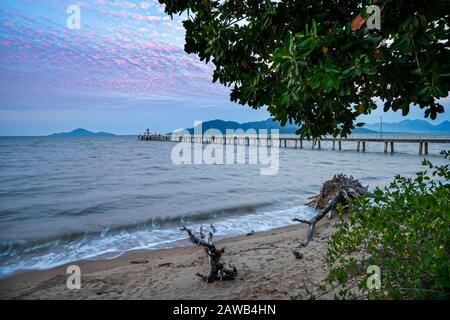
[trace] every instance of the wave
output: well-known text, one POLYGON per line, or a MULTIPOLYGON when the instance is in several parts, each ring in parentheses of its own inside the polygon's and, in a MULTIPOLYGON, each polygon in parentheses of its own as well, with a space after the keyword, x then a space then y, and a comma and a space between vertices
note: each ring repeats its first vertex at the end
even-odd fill
POLYGON ((264 204, 228 208, 193 214, 162 219, 154 218, 142 223, 113 227, 98 231, 70 233, 43 239, 6 241, 0 242, 0 277, 6 277, 20 271, 49 269, 57 266, 76 261, 98 258, 114 258, 128 251, 147 249, 169 248, 179 245, 181 241, 187 239, 184 233, 179 230, 181 224, 186 224, 195 230, 199 229, 201 225, 213 223, 217 230, 216 237, 223 237, 267 230, 292 224, 292 217, 308 218, 315 214, 313 210, 304 206, 296 206, 284 209, 261 211, 256 209, 264 206, 264 204))

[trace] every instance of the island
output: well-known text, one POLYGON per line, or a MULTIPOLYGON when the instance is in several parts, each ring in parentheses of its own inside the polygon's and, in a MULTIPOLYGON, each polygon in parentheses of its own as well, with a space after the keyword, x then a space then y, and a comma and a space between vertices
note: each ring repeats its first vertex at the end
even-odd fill
POLYGON ((68 132, 55 133, 48 136, 52 137, 108 137, 115 136, 114 134, 105 132, 92 132, 88 130, 81 128, 79 128, 72 131, 68 132))

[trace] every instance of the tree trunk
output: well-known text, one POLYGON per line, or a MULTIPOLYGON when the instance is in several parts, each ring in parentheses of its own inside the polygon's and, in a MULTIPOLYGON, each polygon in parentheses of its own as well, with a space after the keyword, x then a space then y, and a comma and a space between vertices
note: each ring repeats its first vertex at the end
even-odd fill
POLYGON ((368 187, 362 186, 360 182, 351 176, 349 178, 342 174, 336 175, 332 179, 325 182, 319 194, 310 198, 311 200, 307 205, 319 211, 317 212, 319 213, 309 220, 295 218, 292 220, 309 225, 306 237, 302 244, 305 248, 312 240, 316 223, 322 219, 327 213, 335 212, 339 202, 343 206, 348 206, 350 200, 361 196, 365 194, 369 194, 368 187))

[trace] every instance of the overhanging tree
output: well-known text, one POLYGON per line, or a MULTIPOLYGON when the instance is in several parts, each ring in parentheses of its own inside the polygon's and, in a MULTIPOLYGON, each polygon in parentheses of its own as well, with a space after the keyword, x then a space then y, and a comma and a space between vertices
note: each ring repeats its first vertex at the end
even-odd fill
POLYGON ((384 102, 384 110, 401 110, 403 115, 408 115, 411 104, 423 108, 425 117, 435 118, 445 110, 437 100, 448 96, 450 71, 449 26, 450 1, 400 0, 359 1, 343 0, 283 0, 279 1, 259 0, 160 0, 169 15, 180 14, 187 18, 183 22, 186 33, 185 52, 197 54, 202 61, 211 62, 215 65, 213 81, 231 87, 230 100, 255 108, 267 107, 269 112, 284 125, 287 121, 301 125, 300 133, 306 137, 315 137, 326 134, 345 135, 362 123, 354 123, 359 115, 368 114, 377 107, 373 99, 378 98, 384 102), (362 24, 368 17, 367 6, 375 4, 381 8, 381 28, 370 30, 362 24))

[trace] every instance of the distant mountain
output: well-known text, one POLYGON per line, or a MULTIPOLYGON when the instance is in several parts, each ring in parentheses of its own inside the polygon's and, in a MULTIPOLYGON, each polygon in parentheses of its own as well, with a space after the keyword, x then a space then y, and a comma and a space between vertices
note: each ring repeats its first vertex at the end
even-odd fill
POLYGON ((371 134, 376 133, 378 132, 364 127, 358 127, 352 130, 353 135, 354 134, 371 134))
MULTIPOLYGON (((432 124, 427 121, 423 120, 403 120, 399 122, 389 123, 383 123, 383 132, 390 133, 450 133, 450 121, 445 121, 437 125, 432 124)), ((366 128, 378 132, 380 131, 380 123, 375 123, 373 124, 367 124, 362 128, 366 128)))
MULTIPOLYGON (((202 135, 206 131, 210 129, 215 129, 219 130, 223 134, 225 134, 227 129, 233 129, 231 130, 241 129, 245 131, 249 129, 254 129, 258 131, 262 129, 267 129, 269 132, 274 129, 278 129, 280 134, 295 134, 299 127, 288 123, 283 128, 280 123, 280 122, 270 118, 266 120, 253 122, 240 123, 232 121, 225 121, 217 119, 216 120, 206 121, 202 123, 202 135)), ((357 128, 353 130, 353 133, 376 133, 376 132, 366 128, 357 128)), ((195 128, 185 129, 191 134, 193 134, 195 128)))
POLYGON ((74 130, 70 132, 55 133, 50 135, 52 137, 102 137, 115 136, 114 134, 105 132, 92 132, 85 129, 80 128, 74 130))
MULTIPOLYGON (((261 121, 241 123, 230 121, 226 121, 218 119, 204 122, 202 124, 202 133, 210 129, 217 129, 223 134, 225 134, 227 129, 233 129, 231 130, 241 129, 243 130, 254 129, 258 131, 262 129, 267 129, 269 130, 278 129, 280 134, 294 134, 298 128, 296 125, 288 124, 283 128, 279 122, 270 118, 269 119, 261 121)), ((445 121, 437 125, 432 124, 424 120, 401 120, 403 121, 390 123, 388 122, 383 122, 383 133, 450 133, 450 121, 445 121)), ((374 123, 372 124, 366 124, 362 127, 355 128, 352 132, 354 134, 370 134, 379 133, 380 129, 380 123, 374 123)), ((193 135, 194 128, 185 129, 193 135)))
MULTIPOLYGON (((231 121, 227 121, 216 119, 217 120, 206 121, 202 123, 202 133, 210 129, 216 129, 225 134, 227 129, 237 130, 238 129, 246 130, 251 129, 259 130, 264 129, 270 130, 274 129, 278 129, 281 134, 287 134, 294 133, 298 128, 297 126, 288 124, 284 127, 281 126, 279 122, 269 118, 269 119, 261 121, 242 123, 231 121)), ((192 135, 194 132, 194 128, 189 128, 188 130, 192 135)))

